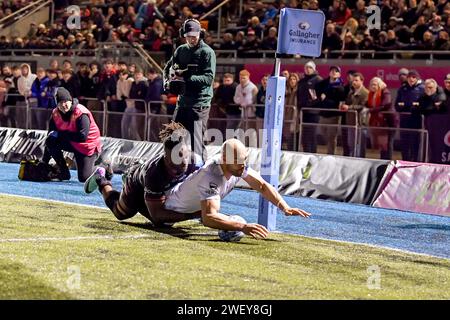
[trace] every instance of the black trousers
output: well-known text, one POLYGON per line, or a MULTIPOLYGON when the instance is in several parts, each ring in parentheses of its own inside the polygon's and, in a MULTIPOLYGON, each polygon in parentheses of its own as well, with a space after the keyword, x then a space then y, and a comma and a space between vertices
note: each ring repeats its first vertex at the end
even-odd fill
POLYGON ((96 159, 97 161, 98 154, 96 153, 90 156, 85 155, 81 153, 74 149, 70 142, 56 138, 52 137, 47 137, 45 144, 45 148, 43 157, 42 161, 46 163, 50 162, 50 158, 53 158, 58 166, 59 166, 61 171, 68 170, 68 168, 63 155, 63 151, 71 152, 74 153, 77 168, 78 178, 79 182, 85 182, 89 176, 93 173, 96 159))
POLYGON ((204 144, 204 135, 207 129, 207 123, 209 118, 210 106, 200 106, 198 107, 177 107, 174 114, 173 118, 175 122, 179 122, 189 131, 190 135, 191 149, 197 154, 202 157, 203 161, 207 158, 205 145, 204 144))

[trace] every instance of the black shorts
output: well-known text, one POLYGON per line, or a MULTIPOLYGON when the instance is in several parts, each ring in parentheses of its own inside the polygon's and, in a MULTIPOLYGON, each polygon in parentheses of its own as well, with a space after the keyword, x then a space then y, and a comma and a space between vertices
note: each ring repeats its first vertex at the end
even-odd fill
POLYGON ((145 201, 144 192, 144 188, 133 181, 132 176, 132 171, 124 173, 125 176, 122 190, 120 195, 119 202, 123 210, 126 211, 127 216, 132 217, 138 212, 144 216, 144 217, 149 218, 149 213, 145 201))

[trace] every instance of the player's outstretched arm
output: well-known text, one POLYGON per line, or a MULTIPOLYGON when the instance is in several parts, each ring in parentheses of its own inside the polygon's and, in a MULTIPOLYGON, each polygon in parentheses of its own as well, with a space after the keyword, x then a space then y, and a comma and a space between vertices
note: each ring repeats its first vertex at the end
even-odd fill
POLYGON ((306 218, 310 216, 311 214, 303 210, 296 208, 291 208, 285 201, 275 188, 265 181, 257 172, 252 170, 248 172, 247 176, 243 178, 250 186, 253 189, 261 193, 263 197, 272 203, 276 206, 287 216, 301 216, 306 218))
POLYGON ((252 223, 247 223, 247 224, 236 221, 231 221, 226 215, 219 213, 220 207, 220 201, 215 199, 210 199, 201 201, 202 217, 202 223, 206 226, 212 228, 221 230, 234 231, 241 231, 245 233, 243 234, 249 235, 256 239, 263 239, 268 236, 269 232, 264 226, 258 224, 252 223))

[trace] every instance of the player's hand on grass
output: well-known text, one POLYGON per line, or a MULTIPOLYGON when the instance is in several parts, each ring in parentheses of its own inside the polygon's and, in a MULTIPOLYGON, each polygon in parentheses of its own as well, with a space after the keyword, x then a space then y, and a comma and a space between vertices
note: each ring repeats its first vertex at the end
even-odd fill
POLYGON ((253 223, 247 223, 242 230, 243 233, 247 235, 251 236, 256 239, 264 239, 268 236, 269 232, 264 226, 259 224, 253 223))
POLYGON ((285 215, 288 216, 301 216, 305 218, 311 217, 310 216, 311 214, 303 210, 296 208, 287 208, 284 212, 285 215))

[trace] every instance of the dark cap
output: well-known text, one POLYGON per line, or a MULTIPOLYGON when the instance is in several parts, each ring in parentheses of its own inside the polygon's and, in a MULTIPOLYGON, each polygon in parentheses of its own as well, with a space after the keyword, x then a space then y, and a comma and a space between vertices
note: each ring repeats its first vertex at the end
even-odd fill
POLYGON ((72 99, 72 97, 68 90, 62 87, 58 87, 55 96, 56 102, 58 103, 66 101, 71 101, 72 99))
POLYGON ((334 70, 339 71, 337 72, 341 73, 341 68, 338 66, 331 66, 329 70, 331 71, 334 70))
POLYGON ((184 32, 185 36, 199 36, 200 34, 201 27, 199 23, 197 21, 193 20, 187 20, 184 26, 184 32))
POLYGON ((408 77, 413 77, 420 78, 420 75, 416 70, 412 69, 413 70, 409 70, 408 75, 408 77))

